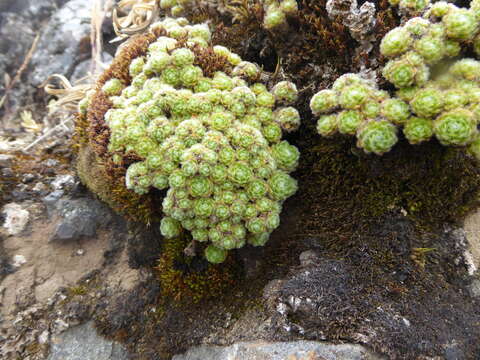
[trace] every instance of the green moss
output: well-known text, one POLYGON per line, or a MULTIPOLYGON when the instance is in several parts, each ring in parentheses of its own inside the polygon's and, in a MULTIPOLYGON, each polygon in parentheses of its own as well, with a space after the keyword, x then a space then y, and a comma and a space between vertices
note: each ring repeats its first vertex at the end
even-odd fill
POLYGON ((303 177, 305 190, 302 196, 307 197, 312 196, 310 188, 315 189, 314 201, 309 200, 311 211, 322 216, 305 220, 312 228, 327 227, 325 230, 344 229, 351 233, 359 223, 367 222, 394 210, 406 212, 407 216, 421 223, 432 225, 447 221, 455 221, 462 218, 469 211, 477 206, 480 190, 480 170, 475 162, 457 149, 446 149, 435 141, 420 145, 410 146, 404 140, 390 153, 382 157, 370 156, 361 153, 350 140, 338 137, 331 139, 318 139, 306 155, 301 171, 307 171, 303 177), (323 212, 329 209, 328 221, 323 222, 323 212), (312 171, 308 170, 311 165, 312 171))
POLYGON ((235 286, 241 275, 241 271, 235 259, 230 255, 225 262, 220 265, 211 264, 199 256, 194 257, 185 255, 184 250, 188 244, 188 240, 184 238, 179 237, 170 239, 163 239, 162 248, 162 253, 156 270, 157 270, 163 295, 170 300, 186 303, 197 302, 214 298, 218 299, 229 289, 235 286))

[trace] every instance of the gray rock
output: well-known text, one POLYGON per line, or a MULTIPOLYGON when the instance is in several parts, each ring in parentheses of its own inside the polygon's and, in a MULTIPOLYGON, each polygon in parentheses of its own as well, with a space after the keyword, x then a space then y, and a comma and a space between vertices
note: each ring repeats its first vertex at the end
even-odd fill
POLYGON ((13 158, 15 158, 11 155, 3 154, 0 154, 0 166, 3 167, 7 167, 11 166, 13 158))
POLYGON ((31 17, 32 20, 37 21, 41 20, 47 17, 56 9, 58 5, 65 2, 65 0, 60 1, 50 0, 18 0, 14 1, 8 0, 0 0, 0 11, 5 11, 17 13, 25 16, 26 18, 31 17))
POLYGON ((480 281, 479 279, 475 279, 469 286, 468 288, 472 297, 480 297, 480 281))
MULTIPOLYGON (((92 61, 93 60, 90 59, 83 61, 76 66, 70 78, 71 83, 74 84, 78 82, 82 79, 88 76, 90 71, 91 71, 92 65, 92 61)), ((102 56, 102 60, 103 64, 107 65, 111 63, 113 59, 113 57, 109 54, 103 51, 102 56)))
POLYGON ((68 76, 72 73, 76 64, 81 61, 81 55, 89 56, 89 41, 91 8, 94 0, 71 0, 53 15, 41 37, 38 46, 38 50, 33 56, 31 64, 33 69, 30 78, 30 83, 35 86, 39 85, 50 75, 56 73, 64 74, 68 76))
POLYGON ((58 240, 63 241, 71 241, 79 239, 84 236, 91 237, 95 235, 98 227, 106 224, 110 222, 111 218, 110 212, 103 204, 96 200, 88 198, 81 198, 77 199, 60 199, 55 205, 56 214, 61 218, 50 240, 54 241, 58 240))
POLYGON ((30 215, 29 211, 23 208, 20 204, 14 203, 9 203, 3 207, 2 213, 3 213, 5 217, 5 221, 3 225, 9 235, 18 235, 24 230, 26 226, 29 221, 30 215))
POLYGON ((120 344, 110 341, 98 336, 91 322, 78 326, 72 328, 59 335, 52 338, 50 354, 47 360, 127 360, 128 356, 127 352, 120 344))
POLYGON ((227 347, 213 346, 202 346, 191 349, 182 355, 177 355, 173 356, 172 360, 267 360, 309 360, 313 359, 332 360, 374 360, 382 358, 359 345, 349 344, 334 344, 310 341, 283 342, 271 343, 259 341, 257 342, 251 342, 237 343, 227 347))
POLYGON ((57 175, 53 181, 51 182, 51 186, 52 186, 54 190, 65 190, 72 189, 75 185, 75 177, 69 174, 65 174, 67 175, 57 175))
POLYGON ((50 218, 53 214, 56 206, 56 204, 64 194, 64 190, 55 190, 43 198, 42 200, 47 209, 47 211, 50 218))

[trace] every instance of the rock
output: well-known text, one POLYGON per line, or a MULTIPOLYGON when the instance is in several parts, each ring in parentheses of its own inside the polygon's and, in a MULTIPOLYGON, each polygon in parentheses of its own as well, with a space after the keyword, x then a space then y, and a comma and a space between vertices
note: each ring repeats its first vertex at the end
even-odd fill
POLYGON ((232 360, 318 360, 368 360, 381 359, 381 357, 371 352, 365 348, 359 345, 347 344, 334 344, 310 341, 280 342, 272 343, 259 341, 257 342, 249 342, 237 343, 227 347, 213 346, 202 346, 191 349, 182 355, 177 355, 173 356, 172 360, 223 360, 227 359, 232 360))
POLYGON ((48 342, 50 334, 48 330, 44 330, 39 336, 38 339, 38 343, 41 344, 46 344, 48 342))
POLYGON ((91 8, 94 0, 71 0, 53 15, 41 37, 38 44, 38 49, 33 56, 31 64, 33 68, 30 79, 30 83, 34 86, 38 86, 51 74, 59 73, 68 76, 73 72, 76 63, 80 61, 82 55, 89 56, 89 41, 91 8))
POLYGON ((97 335, 92 323, 88 323, 72 328, 59 335, 52 338, 52 342, 50 354, 47 360, 127 360, 128 356, 126 350, 119 344, 105 339, 97 335))
POLYGON ((84 236, 89 237, 95 236, 97 228, 101 225, 105 225, 109 223, 111 219, 110 211, 97 200, 86 198, 78 199, 65 199, 59 200, 56 204, 56 211, 61 219, 56 228, 51 238, 51 241, 59 240, 62 241, 70 241, 77 240, 84 236))
POLYGON ((13 177, 14 175, 14 173, 12 169, 7 167, 8 168, 5 168, 1 169, 1 175, 4 177, 13 177))
POLYGON ((46 193, 48 188, 44 183, 40 182, 37 182, 32 189, 33 192, 38 193, 46 193))
POLYGON ((363 2, 359 9, 357 0, 327 0, 326 9, 330 18, 333 19, 340 18, 343 23, 349 30, 353 38, 358 41, 361 42, 366 39, 374 28, 376 23, 375 14, 376 16, 376 11, 374 3, 370 2, 363 2))
POLYGON ((42 200, 47 209, 47 210, 49 217, 51 217, 55 209, 56 204, 64 194, 64 190, 55 190, 43 198, 42 200))
POLYGON ((27 18, 35 19, 35 21, 39 21, 44 19, 51 15, 51 14, 57 7, 59 5, 65 2, 67 0, 19 0, 15 1, 7 0, 0 0, 0 11, 5 11, 17 13, 23 15, 27 18))
POLYGON ((315 251, 311 250, 307 250, 307 251, 302 252, 299 257, 300 262, 301 266, 306 267, 314 264, 318 261, 319 257, 317 253, 315 251))
POLYGON ((471 296, 476 297, 480 297, 480 280, 478 279, 476 279, 470 284, 469 289, 471 296))
POLYGON ((74 187, 76 182, 74 176, 70 175, 71 174, 68 174, 64 175, 57 175, 53 181, 51 182, 51 186, 52 186, 54 190, 66 190, 70 189, 74 187))
POLYGON ((15 203, 11 203, 4 206, 3 212, 5 216, 5 220, 4 227, 9 235, 16 235, 22 232, 25 228, 29 220, 29 215, 30 215, 28 211, 23 209, 21 205, 15 203))
POLYGON ((44 160, 41 164, 46 167, 52 168, 57 166, 58 164, 59 166, 59 161, 54 159, 46 159, 48 160, 44 160))
POLYGON ((472 256, 472 260, 477 270, 480 265, 480 211, 477 211, 466 218, 464 222, 463 226, 468 244, 468 249, 472 256))
POLYGON ((22 183, 29 183, 33 181, 36 177, 34 174, 28 173, 24 175, 22 179, 22 183))
MULTIPOLYGON (((92 66, 92 61, 93 60, 90 59, 83 61, 76 66, 70 78, 71 83, 74 84, 78 82, 82 79, 88 76, 92 66)), ((105 66, 110 64, 113 59, 113 57, 109 54, 105 52, 103 52, 101 58, 102 56, 102 62, 105 66)))
POLYGON ((13 158, 15 158, 11 155, 4 154, 0 154, 0 167, 7 167, 11 166, 13 158))
POLYGON ((24 256, 22 255, 17 255, 19 254, 15 255, 14 254, 12 265, 15 268, 17 268, 21 266, 27 262, 24 256))

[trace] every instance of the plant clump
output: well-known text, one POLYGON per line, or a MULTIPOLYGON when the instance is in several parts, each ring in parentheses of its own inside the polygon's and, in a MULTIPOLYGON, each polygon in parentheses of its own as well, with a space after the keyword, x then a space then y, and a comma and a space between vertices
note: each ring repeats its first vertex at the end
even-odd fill
POLYGON ((400 129, 408 141, 413 145, 428 141, 434 136, 444 146, 466 147, 468 153, 480 159, 478 149, 480 142, 477 126, 480 121, 480 61, 471 58, 449 59, 460 55, 462 50, 471 47, 475 50, 475 42, 479 35, 480 25, 480 13, 474 10, 477 3, 473 1, 470 9, 460 8, 442 1, 432 5, 424 17, 416 17, 386 34, 381 43, 380 50, 383 55, 390 59, 383 69, 382 76, 397 88, 395 95, 379 89, 375 82, 366 80, 355 74, 345 74, 336 80, 331 89, 322 90, 313 96, 310 103, 311 111, 319 117, 316 129, 321 136, 331 136, 338 133, 357 137, 357 145, 367 153, 383 154, 391 150, 398 141, 400 129))
POLYGON ((388 0, 391 6, 398 6, 400 13, 411 14, 418 14, 425 10, 430 4, 432 0, 388 0))
POLYGON ((256 246, 264 246, 271 232, 279 225, 282 202, 295 193, 298 183, 288 174, 296 168, 300 156, 297 148, 282 139, 282 133, 296 130, 301 125, 298 110, 290 106, 297 99, 297 90, 294 84, 287 81, 279 82, 269 91, 264 84, 257 82, 261 74, 259 66, 243 60, 223 46, 210 46, 210 31, 206 25, 188 25, 184 19, 167 19, 151 28, 162 28, 167 33, 149 44, 146 54, 133 59, 129 66, 130 84, 119 78, 108 79, 100 90, 113 104, 103 116, 110 133, 107 151, 113 163, 122 164, 125 158, 134 159, 127 165, 125 187, 141 196, 153 190, 167 190, 162 206, 164 214, 160 228, 162 235, 167 238, 177 238, 187 230, 196 242, 205 243, 205 256, 211 263, 220 263, 226 259, 227 251, 249 244, 256 246))
POLYGON ((265 29, 270 30, 281 26, 287 23, 287 16, 295 15, 298 11, 298 4, 296 0, 263 0, 263 5, 265 13, 263 21, 263 25, 265 29))
POLYGON ((195 6, 196 4, 195 0, 160 0, 159 3, 160 8, 164 11, 169 15, 175 18, 184 15, 187 10, 195 6))

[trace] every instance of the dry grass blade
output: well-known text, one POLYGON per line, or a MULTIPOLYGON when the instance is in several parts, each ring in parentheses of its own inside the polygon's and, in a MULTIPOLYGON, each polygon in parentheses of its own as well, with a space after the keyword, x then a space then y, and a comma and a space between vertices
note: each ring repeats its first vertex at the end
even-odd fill
POLYGON ((159 12, 159 6, 157 0, 121 0, 114 8, 112 12, 112 17, 114 29, 119 38, 123 39, 127 37, 144 31, 157 19, 159 12), (123 13, 128 13, 124 16, 119 16, 119 10, 123 13))
POLYGON ((41 132, 42 128, 42 126, 35 122, 34 118, 33 120, 33 115, 31 111, 25 111, 27 110, 20 112, 20 116, 22 121, 21 126, 28 132, 33 133, 37 133, 41 132))
POLYGON ((4 104, 9 92, 15 84, 21 77, 23 73, 26 69, 31 60, 31 59, 36 48, 41 34, 37 34, 22 64, 18 70, 14 78, 10 81, 9 81, 4 94, 2 98, 0 100, 0 109, 4 104))
POLYGON ((93 88, 92 83, 81 84, 73 86, 65 76, 58 74, 52 74, 42 85, 46 93, 54 96, 58 99, 55 103, 53 111, 60 109, 64 109, 70 111, 76 111, 78 102, 84 98, 87 92, 93 88), (54 84, 53 81, 58 81, 60 86, 54 84))

